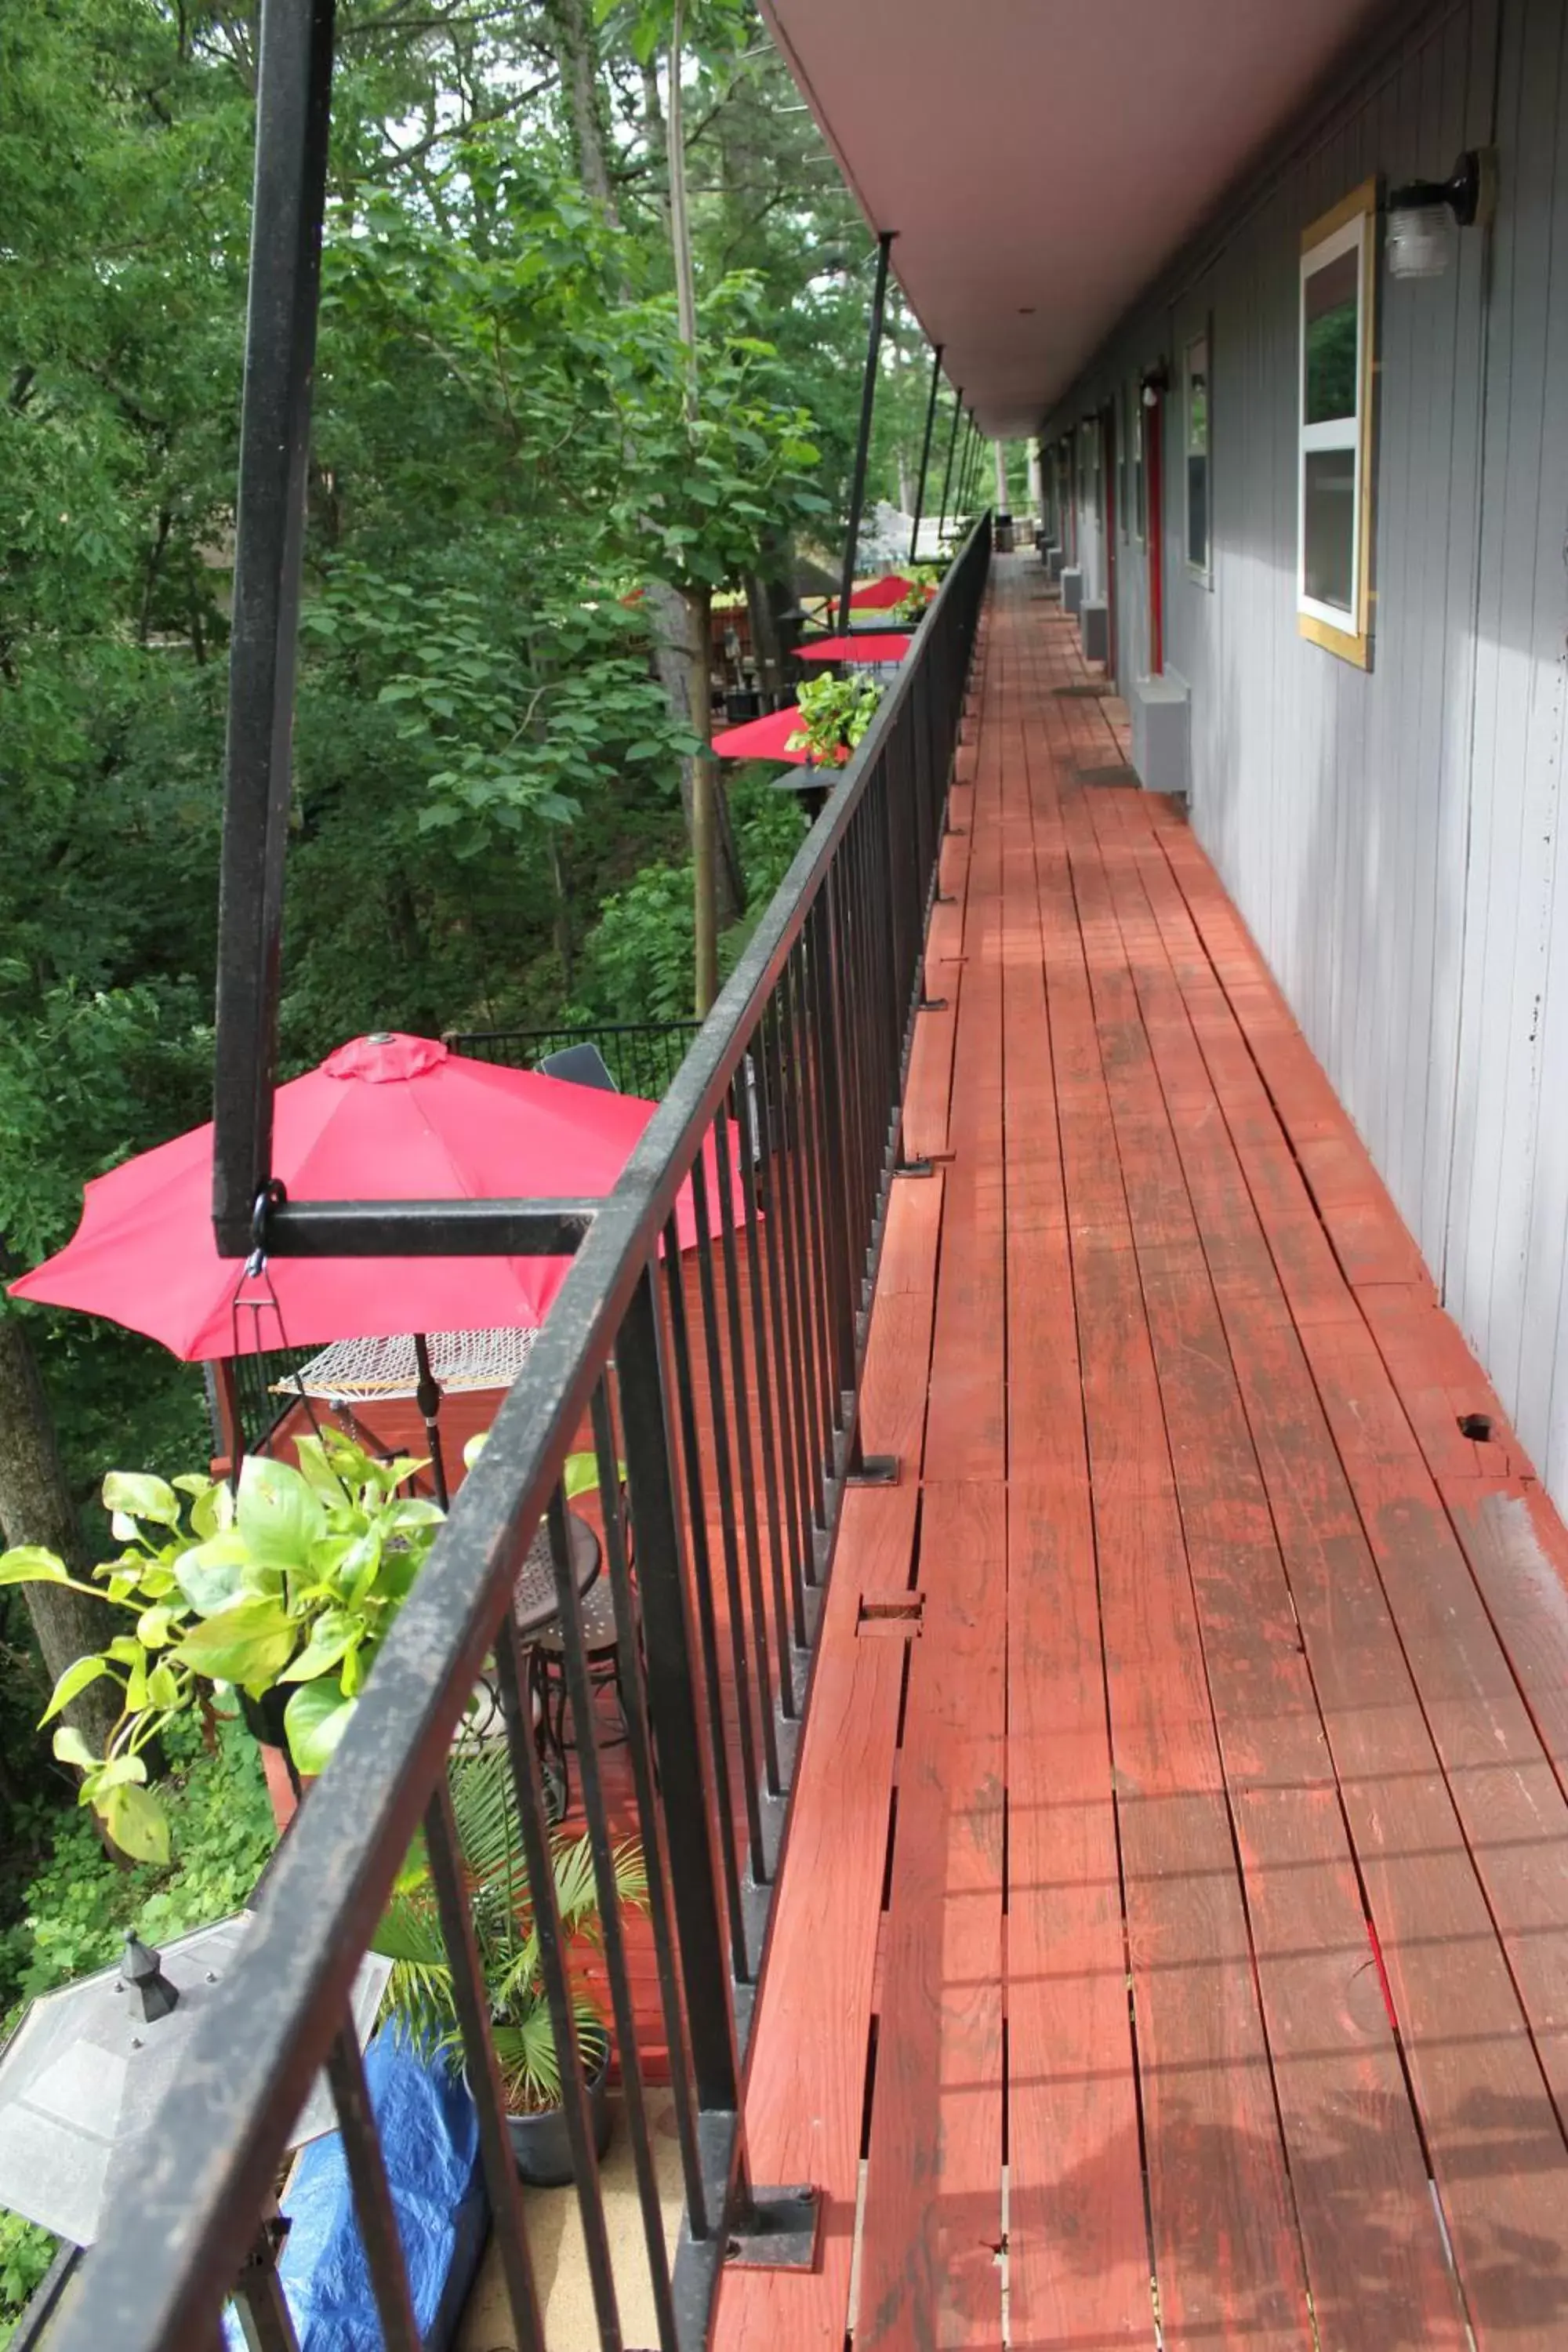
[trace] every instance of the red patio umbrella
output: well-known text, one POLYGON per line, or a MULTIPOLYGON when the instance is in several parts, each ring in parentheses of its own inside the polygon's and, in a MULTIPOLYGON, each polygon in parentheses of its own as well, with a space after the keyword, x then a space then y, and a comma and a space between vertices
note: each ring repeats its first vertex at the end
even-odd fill
MULTIPOLYGON (((236 1331, 232 1303, 240 1269, 217 1255, 211 1224, 213 1128, 209 1122, 89 1183, 79 1230, 61 1252, 9 1286, 20 1297, 107 1317, 155 1339, 188 1361, 276 1348, 429 1331, 539 1326, 564 1279, 570 1258, 277 1258, 268 1265, 283 1328, 256 1330, 247 1312, 236 1331)), ((434 1039, 395 1034, 356 1039, 276 1093, 274 1169, 294 1201, 599 1197, 612 1188, 657 1107, 642 1099, 459 1056, 434 1039)), ((679 1200, 676 1225, 683 1247, 696 1240, 689 1187, 679 1200)), ((731 1170, 737 1218, 747 1213, 739 1176, 731 1170)))
POLYGON ((805 722, 797 705, 791 704, 774 712, 720 731, 713 737, 711 748, 719 758, 737 760, 752 759, 779 761, 793 765, 814 765, 805 749, 788 749, 788 738, 804 729, 805 722))
POLYGON ((870 611, 889 610, 903 603, 913 591, 915 583, 903 575, 889 573, 855 590, 850 596, 849 606, 850 611, 870 611))
MULTIPOLYGON (((262 1307, 234 1306, 241 1269, 218 1256, 211 1225, 213 1130, 210 1122, 89 1182, 79 1231, 63 1251, 10 1286, 13 1296, 104 1316, 157 1340, 184 1360, 209 1360, 279 1348, 414 1334, 438 1500, 447 1499, 437 1424, 440 1391, 430 1376, 425 1333, 539 1327, 566 1276, 570 1258, 280 1258, 269 1262, 262 1307)), ((277 1090, 273 1167, 293 1200, 598 1198, 611 1190, 657 1106, 637 1097, 458 1056, 436 1040, 390 1034, 354 1040, 333 1052, 317 1069, 277 1090)), ((677 1201, 677 1234, 683 1248, 697 1239, 689 1185, 677 1201)), ((735 1167, 729 1172, 737 1221, 748 1213, 735 1167)), ((716 1215, 716 1153, 706 1145, 709 1195, 716 1215)))
POLYGON ((832 636, 801 645, 798 649, 801 659, 816 661, 836 660, 859 665, 894 664, 904 660, 912 641, 908 634, 866 631, 832 636))

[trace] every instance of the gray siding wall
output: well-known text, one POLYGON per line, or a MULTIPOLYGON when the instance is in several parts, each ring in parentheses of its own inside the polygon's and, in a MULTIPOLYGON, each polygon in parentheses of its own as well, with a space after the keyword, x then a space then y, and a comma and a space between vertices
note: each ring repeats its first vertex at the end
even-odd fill
MULTIPOLYGON (((1426 10, 1307 121, 1132 312, 1044 429, 1047 442, 1162 357, 1172 366, 1165 436, 1165 659, 1192 690, 1192 817, 1559 1504, 1568 1503, 1568 874, 1558 882, 1568 614, 1568 0, 1462 0, 1426 10), (1300 636, 1295 612, 1298 269, 1301 230, 1367 177, 1442 176, 1465 146, 1496 143, 1501 184, 1496 228, 1460 236, 1454 267, 1436 281, 1379 280, 1373 667, 1367 675, 1300 636), (1184 344, 1207 322, 1211 335, 1213 580, 1197 582, 1186 570, 1180 373, 1184 344)), ((1121 519, 1115 532, 1119 637, 1124 677, 1148 667, 1148 567, 1121 519)))

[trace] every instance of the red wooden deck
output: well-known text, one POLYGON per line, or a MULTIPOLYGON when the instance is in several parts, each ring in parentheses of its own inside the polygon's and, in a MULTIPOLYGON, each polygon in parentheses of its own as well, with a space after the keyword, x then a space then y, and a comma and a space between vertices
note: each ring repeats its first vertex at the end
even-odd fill
POLYGON ((938 906, 914 1066, 906 1139, 938 1172, 897 1182, 869 1341, 865 1442, 903 1457, 898 1487, 850 1493, 834 1569, 753 2052, 747 2108, 754 2179, 818 2183, 829 2210, 816 2274, 728 2273, 715 2334, 722 2352, 887 2347, 1319 2347, 1319 2352, 1568 2345, 1568 1542, 1371 1166, 1194 838, 1167 803, 1079 776, 1117 763, 1125 742, 1087 676, 1035 564, 999 565, 938 906), (920 1595, 919 1626, 860 1608, 893 1590, 920 1595), (1490 1415, 1489 1441, 1462 1435, 1459 1414, 1490 1415))

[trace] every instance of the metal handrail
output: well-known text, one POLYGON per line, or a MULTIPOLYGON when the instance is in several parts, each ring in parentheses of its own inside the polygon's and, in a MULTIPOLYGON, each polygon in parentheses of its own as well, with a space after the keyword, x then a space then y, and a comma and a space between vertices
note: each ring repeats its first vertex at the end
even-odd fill
MULTIPOLYGON (((754 2210, 740 2124, 740 2068, 788 1783, 768 1735, 789 1749, 845 1479, 859 1466, 856 1394, 876 1250, 899 1148, 901 1101, 961 705, 990 554, 984 518, 951 570, 905 663, 614 1190, 594 1211, 562 1291, 378 1662, 345 1737, 275 1859, 252 1936, 203 2022, 58 2328, 58 2352, 159 2352, 215 2343, 219 2310, 253 2247, 289 2132, 319 2067, 329 2062, 388 2346, 405 2336, 378 2141, 343 2031, 351 1983, 412 1840, 423 1823, 435 1867, 448 1846, 447 1762, 459 1717, 491 1653, 499 1669, 534 1899, 543 1906, 543 1816, 508 1598, 540 1522, 552 1527, 570 1682, 583 1662, 559 1483, 565 1457, 592 1414, 605 1491, 614 1474, 610 1384, 627 1461, 648 1694, 631 1727, 657 1754, 657 1796, 640 1828, 669 1891, 660 1963, 680 1982, 671 2066, 688 2136, 688 2225, 661 2332, 683 2347, 702 2342, 725 2235, 754 2210), (709 1560, 704 1499, 721 1514, 730 1606, 747 1612, 735 1500, 741 1500, 763 1668, 776 1622, 779 1683, 753 1715, 752 1685, 740 1683, 735 1706, 767 1753, 740 1786, 746 1822, 714 1792, 729 1769, 701 1711, 719 1565, 709 1560), (780 1126, 797 1139, 750 1217, 736 1217, 727 1180, 743 1068, 760 1036, 783 1041, 780 1126), (742 1244, 752 1273, 755 1370, 777 1406, 777 1445, 763 1424, 765 1510, 759 1512, 746 1412, 736 1416, 734 1475, 713 1266, 725 1272, 732 1362, 747 1360, 735 1276, 742 1244), (673 1218, 686 1187, 697 1209, 702 1321, 717 1475, 705 1478, 673 1218), (794 1650, 757 1578, 766 1535, 782 1612, 779 1529, 805 1545, 805 1570, 794 1558, 794 1650)), ((532 2291, 493 2126, 501 2103, 488 2025, 479 2018, 468 2048, 515 2312, 532 2291)), ((577 2042, 551 1981, 570 2125, 580 2113, 577 2042)), ((592 2184, 578 2182, 592 2263, 595 2242, 592 2184)), ((608 1566, 618 1612, 628 1574, 612 1542, 608 1566)), ((442 1921, 459 1980, 461 1938, 447 1906, 442 1921)), ((632 2051, 626 2095, 640 2100, 640 2062, 632 2051)), ((585 1780, 598 1747, 591 1729, 579 1748, 585 1780)), ((601 2341, 616 2340, 601 2300, 601 2341)))

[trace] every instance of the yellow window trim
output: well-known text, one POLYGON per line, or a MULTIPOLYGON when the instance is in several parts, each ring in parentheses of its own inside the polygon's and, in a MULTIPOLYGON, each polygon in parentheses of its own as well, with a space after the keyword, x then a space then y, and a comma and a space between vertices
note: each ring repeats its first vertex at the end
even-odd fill
MULTIPOLYGON (((1374 443, 1376 236, 1378 181, 1372 175, 1301 232, 1300 249, 1303 257, 1361 215, 1367 215, 1370 226, 1363 240, 1361 299, 1363 322, 1359 415, 1359 560, 1354 626, 1342 630, 1311 614, 1297 612, 1300 637, 1366 671, 1371 668, 1373 498, 1374 443)), ((1297 460, 1300 470, 1301 457, 1299 425, 1297 460)), ((1298 320, 1300 316, 1300 292, 1298 289, 1298 320)))

